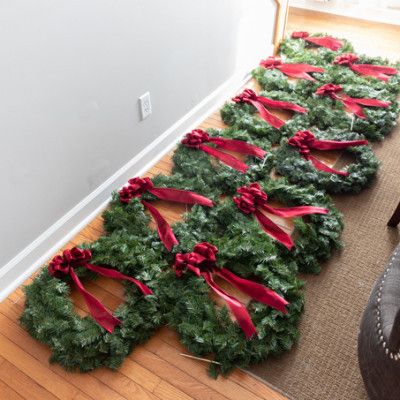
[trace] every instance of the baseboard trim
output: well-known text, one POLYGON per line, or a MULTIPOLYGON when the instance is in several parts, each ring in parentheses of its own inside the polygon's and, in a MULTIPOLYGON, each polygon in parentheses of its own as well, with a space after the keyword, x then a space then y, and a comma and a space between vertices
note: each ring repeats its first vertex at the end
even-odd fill
POLYGON ((148 170, 175 146, 180 137, 186 132, 196 127, 215 109, 221 106, 226 99, 248 81, 250 77, 249 73, 239 72, 234 75, 204 99, 185 115, 108 179, 51 226, 5 265, 0 270, 0 302, 27 279, 54 254, 101 212, 109 203, 111 193, 125 184, 130 177, 143 174, 148 170))

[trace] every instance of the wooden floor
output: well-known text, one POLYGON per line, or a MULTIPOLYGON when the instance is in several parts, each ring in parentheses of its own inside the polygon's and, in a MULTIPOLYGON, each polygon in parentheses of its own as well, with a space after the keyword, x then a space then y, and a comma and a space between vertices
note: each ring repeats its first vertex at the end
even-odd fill
MULTIPOLYGON (((163 327, 149 342, 139 348, 128 358, 117 372, 101 369, 87 374, 67 373, 59 365, 48 365, 49 350, 30 337, 18 324, 18 319, 23 309, 24 297, 20 287, 0 304, 0 400, 26 399, 33 400, 60 399, 95 400, 150 399, 173 400, 208 399, 225 400, 229 399, 246 400, 284 400, 285 398, 260 381, 237 369, 227 378, 212 379, 207 376, 203 362, 183 357, 180 353, 186 353, 185 349, 180 345, 175 333, 163 327)), ((337 36, 344 36, 355 42, 358 50, 382 55, 392 58, 400 57, 396 40, 399 36, 400 28, 381 24, 373 24, 340 17, 332 17, 321 14, 291 10, 289 15, 288 30, 308 30, 312 32, 325 31, 337 36), (369 42, 368 35, 374 30, 374 41, 369 42)), ((115 309, 122 300, 122 286, 117 282, 105 279, 100 279, 87 285, 88 289, 103 301, 110 309, 115 309)), ((101 216, 94 220, 64 247, 70 247, 86 241, 93 241, 103 233, 101 216)), ((178 205, 168 205, 158 202, 157 206, 170 222, 177 221, 183 209, 178 205)), ((168 174, 172 168, 169 154, 148 172, 149 176, 159 173, 168 174)), ((217 111, 201 124, 202 129, 224 127, 217 111)), ((83 316, 86 312, 85 305, 80 297, 73 292, 73 299, 77 312, 83 316)))

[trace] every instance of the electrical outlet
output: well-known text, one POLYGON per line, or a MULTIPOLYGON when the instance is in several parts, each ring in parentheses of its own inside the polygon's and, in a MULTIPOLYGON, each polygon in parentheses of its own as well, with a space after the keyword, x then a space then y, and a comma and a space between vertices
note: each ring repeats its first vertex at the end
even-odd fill
POLYGON ((141 115, 141 120, 143 120, 149 116, 152 112, 152 108, 150 94, 148 91, 141 96, 139 98, 140 111, 141 115))

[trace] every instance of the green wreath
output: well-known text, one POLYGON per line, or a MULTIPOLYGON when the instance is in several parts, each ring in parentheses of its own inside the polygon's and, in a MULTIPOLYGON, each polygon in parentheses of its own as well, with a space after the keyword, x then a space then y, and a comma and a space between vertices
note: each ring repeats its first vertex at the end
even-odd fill
MULTIPOLYGON (((308 114, 300 114, 296 113, 279 129, 275 128, 262 119, 258 116, 256 108, 249 104, 227 103, 221 108, 220 112, 223 122, 229 126, 233 126, 237 129, 242 129, 247 131, 251 138, 265 139, 274 144, 279 143, 282 138, 290 136, 299 130, 305 129, 310 125, 309 121, 308 114)), ((303 105, 305 101, 293 92, 291 94, 281 90, 274 91, 263 91, 259 95, 276 100, 290 102, 303 105)))
POLYGON ((224 164, 208 154, 195 148, 190 148, 180 143, 176 149, 172 158, 174 164, 173 171, 181 176, 194 181, 204 182, 209 187, 208 194, 210 191, 214 194, 219 193, 234 193, 238 185, 243 185, 257 180, 261 180, 270 174, 274 163, 274 155, 271 151, 271 145, 268 140, 253 138, 244 130, 240 130, 236 128, 229 128, 222 130, 209 129, 207 132, 211 138, 216 137, 222 137, 230 139, 245 141, 247 143, 258 146, 267 152, 262 159, 251 156, 246 157, 246 162, 249 168, 245 174, 224 164))
MULTIPOLYGON (((316 214, 294 219, 294 231, 292 235, 294 242, 294 247, 290 250, 264 232, 260 225, 254 217, 246 215, 240 211, 230 197, 226 198, 211 209, 195 206, 185 218, 185 222, 175 224, 174 229, 180 242, 184 247, 175 248, 184 251, 198 242, 205 241, 215 244, 226 252, 230 252, 233 258, 242 252, 249 255, 253 251, 260 255, 264 253, 266 258, 270 259, 271 246, 276 247, 279 255, 287 262, 295 261, 301 272, 310 273, 318 273, 320 269, 319 262, 329 258, 333 249, 341 247, 340 235, 343 228, 342 218, 330 199, 323 191, 316 190, 310 185, 302 187, 290 184, 286 179, 282 178, 277 180, 267 179, 259 183, 271 201, 275 200, 288 207, 305 205, 321 207, 328 209, 329 213, 325 215, 316 214)), ((253 266, 247 267, 243 265, 241 270, 245 269, 248 274, 252 272, 253 266)))
MULTIPOLYGON (((163 322, 158 298, 154 295, 144 296, 135 284, 125 281, 125 302, 118 307, 113 314, 122 322, 110 334, 90 316, 82 318, 75 313, 73 304, 69 296, 72 282, 69 276, 61 279, 52 276, 46 267, 33 282, 25 288, 26 298, 25 309, 20 319, 21 324, 35 339, 51 348, 52 353, 50 361, 59 363, 68 370, 78 370, 85 372, 102 366, 117 369, 136 345, 147 340, 163 322)), ((132 276, 144 283, 153 290, 156 286, 156 273, 164 262, 159 253, 141 242, 141 239, 130 236, 123 237, 119 234, 101 238, 90 245, 81 247, 91 250, 93 256, 91 263, 105 265, 124 271, 129 270, 132 276)), ((96 278, 96 274, 83 267, 77 267, 75 272, 83 284, 96 278)))
MULTIPOLYGON (((339 39, 343 42, 343 46, 339 50, 335 51, 322 47, 318 47, 311 44, 300 38, 294 38, 288 37, 281 42, 278 53, 294 63, 307 63, 307 64, 323 66, 324 64, 333 62, 334 58, 339 54, 353 52, 354 50, 352 45, 347 39, 339 39)), ((324 36, 327 34, 319 33, 316 33, 309 36, 312 37, 319 37, 324 36)))
MULTIPOLYGON (((142 193, 140 197, 134 197, 130 199, 128 203, 121 202, 121 191, 112 193, 112 199, 108 208, 103 212, 104 228, 107 234, 115 232, 124 232, 141 237, 152 248, 161 254, 165 252, 165 247, 157 232, 151 229, 149 225, 152 217, 144 211, 146 209, 141 200, 148 202, 157 199, 157 197, 146 191, 142 193)), ((152 182, 156 187, 163 188, 173 188, 183 190, 195 191, 200 194, 204 194, 209 199, 215 202, 218 198, 218 193, 210 191, 210 187, 201 179, 194 179, 185 177, 179 174, 174 174, 170 176, 158 175, 152 178, 152 182)), ((175 229, 175 223, 171 225, 173 232, 175 229)), ((184 214, 186 215, 190 214, 190 210, 184 214)), ((142 182, 146 179, 138 179, 142 182)))
POLYGON ((387 108, 362 107, 366 118, 365 120, 345 112, 343 104, 328 97, 322 97, 314 95, 306 100, 307 107, 309 111, 308 115, 310 126, 314 126, 321 130, 326 130, 330 128, 341 130, 352 131, 364 135, 368 140, 372 141, 381 140, 392 131, 396 125, 399 109, 397 101, 391 96, 381 96, 381 93, 367 86, 353 86, 349 85, 345 90, 346 94, 352 97, 358 97, 379 98, 379 100, 391 101, 391 105, 387 108))
MULTIPOLYGON (((346 176, 321 170, 316 167, 300 153, 299 148, 291 145, 285 140, 276 151, 276 172, 285 177, 292 183, 302 185, 312 185, 329 193, 358 193, 372 182, 378 169, 379 163, 371 147, 367 145, 351 147, 341 150, 351 155, 355 160, 344 169, 348 175, 346 176)), ((348 133, 338 130, 332 130, 325 132, 317 130, 313 130, 316 140, 349 141, 360 140, 364 138, 355 132, 348 133)))
MULTIPOLYGON (((233 247, 226 241, 220 239, 213 242, 218 248, 217 265, 228 269, 240 277, 257 282, 273 290, 286 299, 289 303, 285 314, 257 301, 251 301, 246 308, 257 331, 257 335, 248 340, 238 323, 232 321, 227 307, 218 308, 209 296, 210 288, 203 278, 188 271, 178 278, 172 270, 159 275, 159 294, 167 324, 178 333, 181 341, 192 354, 201 357, 212 355, 212 361, 209 365, 209 374, 215 378, 220 374, 226 375, 235 367, 245 367, 262 361, 269 356, 276 356, 290 349, 300 336, 297 327, 303 308, 302 282, 296 278, 296 264, 283 261, 278 255, 275 247, 272 243, 255 248, 251 237, 243 237, 240 247, 233 247)), ((186 241, 182 240, 178 250, 185 252, 191 251, 193 246, 193 235, 186 241)))

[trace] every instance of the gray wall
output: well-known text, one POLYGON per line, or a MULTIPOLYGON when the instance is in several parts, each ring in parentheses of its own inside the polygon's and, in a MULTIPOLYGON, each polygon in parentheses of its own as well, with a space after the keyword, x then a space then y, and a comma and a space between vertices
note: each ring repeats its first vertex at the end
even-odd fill
POLYGON ((0 268, 115 172, 240 68, 249 70, 266 51, 271 37, 274 2, 265 0, 78 0, 2 0, 0 4, 0 178, 1 185, 0 268), (146 91, 150 91, 153 104, 153 114, 143 122, 139 120, 137 98, 146 91))

